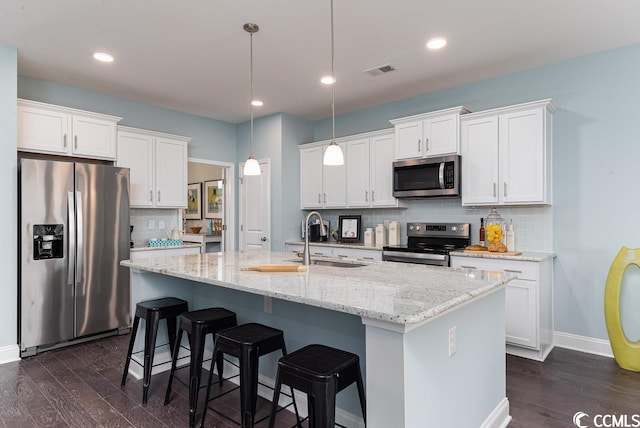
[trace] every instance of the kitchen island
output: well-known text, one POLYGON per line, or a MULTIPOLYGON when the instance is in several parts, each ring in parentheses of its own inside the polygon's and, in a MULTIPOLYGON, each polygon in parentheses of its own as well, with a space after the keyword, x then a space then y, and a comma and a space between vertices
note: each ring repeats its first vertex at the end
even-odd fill
MULTIPOLYGON (((360 356, 364 371, 367 397, 367 419, 369 427, 477 427, 504 427, 510 420, 505 388, 504 286, 514 275, 374 261, 358 267, 309 266, 306 273, 265 273, 240 270, 247 266, 296 264, 291 254, 270 252, 234 252, 125 261, 121 263, 132 270, 132 302, 167 296, 179 297, 188 300, 191 310, 221 305, 237 313, 239 322, 261 322, 284 330, 288 348, 292 350, 310 343, 322 343, 356 353, 360 356)), ((355 392, 348 387, 338 398, 337 420, 348 426, 361 426, 355 392)), ((273 384, 277 355, 261 359, 261 377, 273 384)))

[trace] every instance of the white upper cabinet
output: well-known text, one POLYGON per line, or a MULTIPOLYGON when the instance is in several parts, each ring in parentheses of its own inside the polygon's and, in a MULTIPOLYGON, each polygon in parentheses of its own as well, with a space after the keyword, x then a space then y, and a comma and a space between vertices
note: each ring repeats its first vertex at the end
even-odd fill
POLYGON ((121 118, 26 100, 18 99, 18 150, 31 152, 110 160, 116 160, 116 125, 121 118))
POLYGON ((187 207, 187 144, 190 138, 125 127, 118 127, 118 149, 117 166, 130 168, 130 207, 181 208, 187 207))
POLYGON ((326 141, 307 144, 299 146, 300 154, 301 209, 335 208, 374 208, 403 206, 393 195, 393 172, 392 165, 394 153, 394 133, 389 130, 384 130, 344 137, 335 140, 343 150, 345 161, 345 166, 326 166, 322 165, 324 151, 328 145, 326 141))
POLYGON ((551 181, 552 115, 556 108, 550 99, 465 115, 461 120, 462 184, 462 205, 511 205, 552 204, 551 181))
POLYGON ((460 116, 469 112, 466 108, 462 106, 408 117, 390 120, 395 128, 395 160, 424 157, 439 156, 447 154, 460 154, 460 140, 459 136, 460 116))

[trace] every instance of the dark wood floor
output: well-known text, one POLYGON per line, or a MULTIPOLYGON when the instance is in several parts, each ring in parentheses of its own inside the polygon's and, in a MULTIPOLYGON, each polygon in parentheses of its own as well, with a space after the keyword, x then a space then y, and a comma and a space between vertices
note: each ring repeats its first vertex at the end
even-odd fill
MULTIPOLYGON (((148 405, 141 406, 142 384, 130 376, 125 387, 120 387, 123 363, 129 336, 113 337, 45 353, 16 362, 0 365, 0 427, 184 427, 188 425, 188 397, 186 387, 174 382, 173 399, 167 407, 163 405, 167 374, 159 374, 152 379, 148 405)), ((509 427, 573 427, 572 418, 576 412, 582 411, 590 415, 611 413, 632 415, 640 412, 640 374, 619 369, 612 359, 556 348, 544 364, 512 356, 507 356, 507 394, 513 419, 509 427)), ((206 426, 224 428, 237 426, 208 411, 206 426)), ((228 412, 233 413, 239 398, 232 392, 219 403, 228 412)), ((281 412, 277 427, 290 427, 295 419, 287 412, 281 412)), ((259 417, 268 413, 269 402, 259 399, 259 417)), ((258 426, 266 427, 266 421, 258 426)))

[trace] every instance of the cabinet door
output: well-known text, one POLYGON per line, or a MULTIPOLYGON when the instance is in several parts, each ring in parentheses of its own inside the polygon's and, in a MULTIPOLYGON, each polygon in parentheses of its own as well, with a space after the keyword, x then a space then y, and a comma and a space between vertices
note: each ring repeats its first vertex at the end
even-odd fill
POLYGON ((471 119, 462 121, 461 128, 461 143, 462 165, 461 169, 462 181, 462 205, 483 205, 494 204, 498 202, 498 164, 499 160, 498 143, 498 119, 496 115, 491 117, 471 119))
POLYGON ((370 180, 371 200, 371 205, 375 207, 392 206, 397 206, 397 200, 393 195, 393 163, 392 163, 394 151, 394 136, 391 134, 380 136, 371 139, 370 147, 371 155, 371 176, 370 180))
POLYGON ((352 207, 369 207, 371 199, 370 186, 370 146, 369 139, 359 139, 361 140, 350 141, 346 143, 346 180, 347 206, 352 207))
POLYGON ((438 116, 433 118, 429 118, 424 121, 425 156, 440 156, 446 154, 455 154, 459 153, 458 122, 459 114, 450 114, 452 115, 438 116))
POLYGON ((20 150, 60 154, 67 154, 71 143, 71 136, 69 132, 69 117, 67 113, 54 110, 49 110, 41 108, 24 106, 18 105, 18 112, 17 143, 20 150))
POLYGON ((322 207, 322 176, 323 148, 320 146, 300 149, 300 164, 301 208, 304 209, 318 208, 322 207))
POLYGON ((73 114, 72 119, 73 138, 72 147, 72 154, 75 156, 113 160, 116 158, 116 123, 111 121, 95 117, 73 114))
MULTIPOLYGON (((339 208, 346 207, 346 169, 345 165, 337 166, 328 166, 322 165, 323 169, 322 177, 323 205, 326 208, 339 208)), ((347 148, 344 143, 339 143, 344 154, 347 148)), ((324 149, 329 146, 323 146, 323 156, 324 154, 324 149)))
POLYGON ((543 115, 543 109, 534 109, 534 110, 504 114, 499 117, 500 161, 500 196, 503 203, 545 203, 545 149, 543 115))
POLYGON ((131 207, 150 207, 154 205, 153 195, 154 191, 153 185, 154 139, 152 136, 127 132, 118 132, 117 166, 130 168, 130 203, 131 207))
POLYGON ((179 141, 158 137, 156 137, 155 150, 155 207, 179 207, 186 208, 187 204, 187 142, 179 141))
POLYGON ((506 293, 506 311, 505 315, 506 339, 508 343, 534 348, 538 348, 539 343, 538 339, 537 298, 537 282, 514 279, 507 284, 506 293))
POLYGON ((396 139, 395 158, 396 160, 421 157, 423 155, 422 150, 423 126, 423 120, 406 123, 395 125, 395 141, 396 139))

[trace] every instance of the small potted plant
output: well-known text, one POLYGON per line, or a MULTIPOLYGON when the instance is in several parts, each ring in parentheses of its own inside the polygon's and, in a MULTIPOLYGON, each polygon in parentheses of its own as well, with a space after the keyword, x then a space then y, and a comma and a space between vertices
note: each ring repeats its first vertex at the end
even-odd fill
POLYGON ((339 240, 338 231, 336 230, 331 230, 331 232, 330 233, 334 240, 338 241, 339 240))

